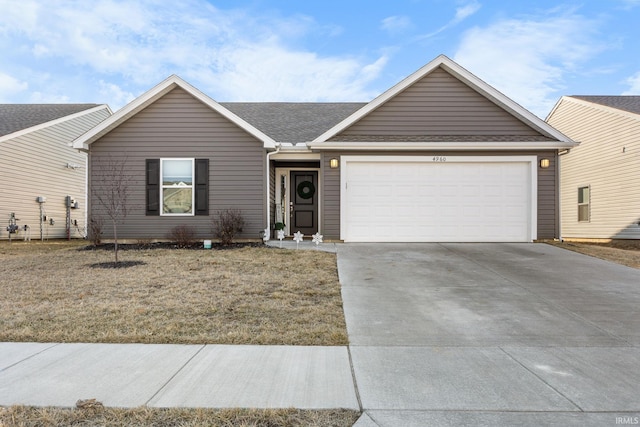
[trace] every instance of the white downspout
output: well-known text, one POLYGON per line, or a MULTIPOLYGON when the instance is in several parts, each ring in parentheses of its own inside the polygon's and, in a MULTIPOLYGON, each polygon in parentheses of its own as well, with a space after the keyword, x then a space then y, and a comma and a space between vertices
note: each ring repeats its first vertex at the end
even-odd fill
POLYGON ((270 156, 279 152, 281 148, 281 144, 277 144, 275 151, 267 153, 266 158, 266 193, 267 197, 266 208, 266 216, 267 220, 266 223, 266 227, 264 230, 264 235, 263 239, 265 242, 270 240, 270 218, 271 220, 270 211, 270 160, 270 156))

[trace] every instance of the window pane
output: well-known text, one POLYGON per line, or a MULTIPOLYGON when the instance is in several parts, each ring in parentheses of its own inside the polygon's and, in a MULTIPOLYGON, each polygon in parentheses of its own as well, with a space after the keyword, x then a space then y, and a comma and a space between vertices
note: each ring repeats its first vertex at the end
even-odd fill
POLYGON ((582 187, 578 189, 578 203, 582 204, 583 203, 589 203, 589 187, 582 187))
POLYGON ((163 213, 181 213, 183 214, 192 213, 192 188, 164 188, 163 193, 163 213))
POLYGON ((579 205, 578 208, 578 221, 589 221, 589 205, 579 205))
POLYGON ((193 181, 192 172, 193 164, 192 160, 163 160, 163 178, 162 176, 163 185, 170 185, 177 186, 192 185, 193 181))

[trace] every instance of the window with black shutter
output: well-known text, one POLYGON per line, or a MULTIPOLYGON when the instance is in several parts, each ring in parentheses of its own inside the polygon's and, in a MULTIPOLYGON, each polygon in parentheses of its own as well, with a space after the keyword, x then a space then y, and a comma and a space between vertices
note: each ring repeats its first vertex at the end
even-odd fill
POLYGON ((160 187, 159 183, 160 179, 160 159, 146 159, 146 215, 151 216, 156 216, 160 215, 160 187))
POLYGON ((179 216, 209 215, 208 199, 209 159, 165 158, 167 159, 146 159, 146 215, 179 216))

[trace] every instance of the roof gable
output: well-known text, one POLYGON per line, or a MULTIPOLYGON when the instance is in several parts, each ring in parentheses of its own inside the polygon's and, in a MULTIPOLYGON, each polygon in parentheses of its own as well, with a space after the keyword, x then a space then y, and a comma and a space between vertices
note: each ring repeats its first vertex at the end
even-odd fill
MULTIPOLYGON (((472 74, 444 55, 441 55, 367 104, 362 108, 321 135, 313 141, 314 148, 319 148, 334 137, 358 133, 360 125, 380 119, 385 115, 407 116, 415 113, 415 109, 406 110, 410 104, 412 95, 419 92, 420 86, 424 86, 422 93, 427 94, 424 90, 435 79, 443 80, 445 89, 449 89, 444 98, 435 94, 420 101, 430 103, 442 110, 445 101, 455 112, 454 117, 468 110, 466 103, 470 98, 478 106, 472 118, 482 125, 482 114, 478 115, 478 111, 490 111, 501 116, 509 122, 512 128, 503 130, 502 135, 512 132, 516 135, 525 136, 526 141, 537 135, 543 140, 564 142, 563 146, 574 144, 571 140, 548 124, 472 74), (455 92, 464 96, 467 100, 455 99, 455 92)), ((459 123, 451 122, 447 129, 432 128, 426 132, 429 123, 424 121, 428 116, 419 114, 414 121, 417 126, 410 137, 422 136, 431 137, 439 132, 449 136, 454 132, 462 136, 477 137, 477 131, 461 130, 453 131, 459 123)), ((391 119, 386 132, 392 132, 395 120, 391 119)), ((380 129, 384 134, 386 129, 380 129)))
POLYGON ((382 135, 395 137, 399 139, 406 138, 443 136, 462 136, 473 137, 484 136, 490 140, 498 136, 510 136, 512 140, 522 137, 548 139, 542 134, 454 77, 441 67, 437 67, 428 74, 332 138, 332 140, 353 140, 382 135))
POLYGON ((156 86, 143 94, 131 102, 94 128, 73 142, 75 148, 87 150, 91 144, 105 135, 177 87, 181 88, 195 98, 199 100, 209 107, 259 140, 263 142, 265 148, 275 148, 276 144, 273 139, 235 114, 176 75, 172 75, 156 86))
POLYGON ((59 121, 68 120, 72 116, 98 108, 109 108, 105 105, 95 104, 0 104, 0 137, 11 138, 17 136, 10 134, 18 133, 23 134, 35 130, 40 127, 49 126, 59 121))

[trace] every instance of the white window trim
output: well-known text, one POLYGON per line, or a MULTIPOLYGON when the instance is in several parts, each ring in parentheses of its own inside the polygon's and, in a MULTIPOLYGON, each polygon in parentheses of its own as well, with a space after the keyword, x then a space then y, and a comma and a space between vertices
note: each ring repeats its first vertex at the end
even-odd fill
POLYGON ((578 187, 578 196, 577 211, 578 209, 577 222, 580 223, 589 223, 591 220, 591 185, 582 185, 578 187), (587 188, 588 192, 588 201, 581 203, 579 201, 580 192, 583 188, 587 188), (580 207, 587 205, 587 220, 580 220, 580 207))
POLYGON ((160 158, 160 198, 159 202, 160 210, 160 216, 176 217, 180 216, 185 217, 195 216, 195 158, 160 158), (177 187, 165 186, 163 183, 163 169, 164 161, 175 161, 184 161, 186 160, 191 161, 191 168, 192 184, 189 186, 177 188, 190 188, 191 190, 191 207, 192 205, 191 213, 164 213, 164 188, 175 188, 177 187))

